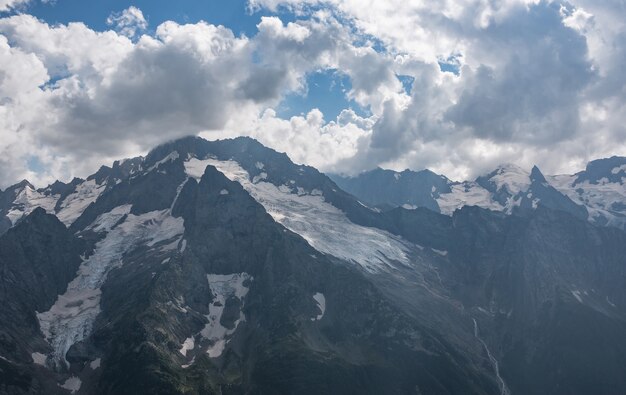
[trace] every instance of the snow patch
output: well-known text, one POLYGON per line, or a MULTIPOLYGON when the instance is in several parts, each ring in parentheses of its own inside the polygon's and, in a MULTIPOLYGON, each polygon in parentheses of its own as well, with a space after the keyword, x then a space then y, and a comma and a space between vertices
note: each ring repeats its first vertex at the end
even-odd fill
POLYGON ((63 383, 60 387, 70 391, 70 393, 74 394, 75 393, 79 390, 82 384, 81 380, 78 377, 72 376, 63 383))
POLYGON ((244 284, 247 280, 253 280, 246 272, 225 275, 215 274, 207 274, 207 280, 213 296, 213 302, 209 307, 209 314, 206 316, 209 321, 201 331, 200 334, 204 339, 208 339, 211 343, 206 352, 212 359, 220 356, 229 340, 229 338, 236 330, 241 321, 245 321, 245 316, 241 310, 239 317, 235 322, 232 329, 225 328, 220 322, 225 307, 226 301, 229 297, 234 297, 240 300, 241 304, 241 308, 243 308, 243 301, 249 290, 244 284))
POLYGON ((541 200, 536 198, 534 199, 533 199, 531 203, 532 203, 532 207, 533 209, 537 209, 538 205, 540 201, 541 200))
POLYGON ((184 369, 186 369, 192 365, 195 361, 195 355, 188 364, 183 364, 180 366, 184 369))
POLYGON ((511 213, 514 207, 519 206, 521 202, 520 194, 525 193, 529 190, 531 183, 529 173, 522 169, 512 164, 506 164, 499 167, 494 174, 489 180, 495 184, 497 191, 506 190, 510 196, 504 206, 498 202, 494 200, 492 193, 475 182, 465 182, 450 185, 451 192, 447 193, 440 193, 436 199, 442 214, 448 215, 452 215, 454 211, 465 206, 477 206, 495 211, 503 211, 507 213, 511 213))
POLYGON ((625 164, 618 167, 613 168, 611 171, 612 174, 617 174, 621 172, 626 172, 626 164, 625 164))
POLYGON ((580 291, 576 290, 572 291, 571 290, 572 295, 576 298, 579 303, 583 303, 583 302, 580 291))
POLYGON ((223 188, 220 192, 220 195, 227 195, 229 194, 228 190, 224 189, 223 188))
POLYGON ((256 162, 255 167, 260 170, 263 170, 264 168, 264 164, 261 162, 256 162))
POLYGON ((320 312, 315 318, 311 318, 312 321, 318 321, 322 319, 325 313, 326 306, 326 302, 324 294, 318 292, 313 295, 313 299, 314 299, 320 312))
POLYGON ((46 360, 47 356, 44 354, 37 352, 35 352, 31 354, 31 358, 32 357, 34 363, 42 366, 46 366, 46 360))
POLYGON ((193 350, 195 347, 195 341, 193 336, 188 338, 187 338, 182 345, 181 349, 178 351, 184 356, 186 356, 188 351, 193 350))
POLYGON ((431 248, 431 250, 439 255, 443 256, 447 256, 448 255, 448 251, 435 249, 433 248, 431 248))
POLYGON ((90 362, 90 368, 93 370, 98 369, 101 365, 101 358, 98 358, 93 361, 90 362))

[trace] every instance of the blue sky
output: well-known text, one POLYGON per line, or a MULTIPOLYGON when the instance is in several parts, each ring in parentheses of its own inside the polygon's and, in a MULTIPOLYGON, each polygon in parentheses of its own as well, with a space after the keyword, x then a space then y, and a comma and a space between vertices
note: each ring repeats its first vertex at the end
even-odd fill
POLYGON ((92 28, 101 31, 109 28, 106 23, 108 16, 114 12, 120 12, 130 6, 135 6, 142 10, 152 29, 168 19, 181 23, 195 23, 201 20, 214 24, 227 26, 237 34, 254 35, 257 31, 256 26, 261 15, 273 14, 269 12, 258 12, 254 14, 247 13, 247 0, 204 1, 200 0, 148 0, 131 2, 118 0, 109 1, 57 0, 49 3, 37 2, 33 3, 28 6, 27 12, 50 23, 64 23, 80 21, 92 28))
MULTIPOLYGON (((141 9, 148 23, 147 33, 154 33, 154 29, 160 24, 169 20, 182 24, 189 23, 193 24, 202 21, 217 25, 222 25, 232 30, 235 35, 245 35, 250 38, 258 33, 257 25, 263 16, 277 16, 286 23, 295 20, 296 16, 283 7, 275 13, 263 7, 251 13, 247 0, 178 0, 174 1, 156 0, 147 0, 130 2, 119 0, 109 1, 57 0, 46 3, 38 1, 28 5, 25 11, 51 24, 65 24, 78 21, 97 31, 103 31, 111 28, 107 23, 107 18, 113 13, 118 13, 131 6, 141 9)), ((350 108, 362 115, 368 114, 368 109, 361 108, 356 102, 347 99, 345 94, 350 88, 350 78, 334 71, 311 72, 307 77, 307 91, 289 94, 276 110, 281 117, 288 118, 292 116, 305 114, 314 108, 320 109, 327 120, 333 120, 344 108, 350 108)))

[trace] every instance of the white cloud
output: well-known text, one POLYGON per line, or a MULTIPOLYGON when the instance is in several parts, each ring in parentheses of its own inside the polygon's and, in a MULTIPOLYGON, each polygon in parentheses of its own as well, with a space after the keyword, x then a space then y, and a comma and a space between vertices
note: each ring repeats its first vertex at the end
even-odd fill
MULTIPOLYGON (((376 117, 363 118, 358 116, 351 110, 343 110, 336 119, 326 123, 319 109, 313 109, 304 116, 294 116, 287 120, 279 118, 274 110, 266 109, 261 116, 247 119, 238 118, 228 123, 225 129, 228 136, 234 136, 245 134, 257 139, 262 143, 282 152, 287 152, 293 161, 313 166, 323 171, 330 171, 343 172, 352 170, 342 165, 349 159, 356 155, 364 142, 368 139, 376 117)), ((213 133, 204 133, 203 136, 211 139, 225 136, 221 130, 219 134, 213 133)))
POLYGON ((0 61, 16 65, 15 77, 4 79, 10 89, 0 107, 7 115, 1 133, 25 149, 6 148, 7 160, 18 165, 2 177, 2 185, 33 175, 27 170, 27 162, 35 155, 48 170, 34 180, 42 182, 87 175, 101 164, 116 158, 141 153, 164 140, 211 130, 224 137, 230 124, 249 125, 249 130, 237 129, 238 133, 255 135, 261 140, 322 166, 355 154, 347 127, 324 123, 321 113, 313 110, 306 118, 296 117, 288 121, 278 119, 270 108, 278 105, 287 93, 306 90, 306 75, 324 69, 340 69, 355 80, 351 94, 365 105, 377 105, 402 90, 393 73, 385 69, 393 64, 365 46, 354 44, 351 32, 335 20, 316 16, 306 20, 285 24, 277 18, 263 18, 258 25, 259 32, 255 37, 235 36, 231 30, 203 22, 183 25, 173 22, 165 22, 157 27, 154 35, 143 35, 134 42, 119 31, 96 32, 81 23, 51 26, 31 16, 23 14, 0 19, 0 35, 4 40, 5 51, 0 61), (288 124, 295 134, 282 143, 269 128, 270 124, 284 129, 288 124), (359 69, 359 60, 380 63, 374 73, 359 69), (17 67, 16 57, 34 62, 38 67, 17 67), (320 146, 336 153, 325 164, 320 146), (38 75, 23 75, 27 70, 38 71, 38 75), (42 110, 35 113, 30 110, 35 106, 42 110), (359 82, 366 71, 367 81, 359 82))
POLYGON ((134 6, 132 6, 118 13, 112 13, 107 19, 107 24, 113 27, 121 34, 130 38, 134 37, 139 33, 146 30, 148 24, 141 10, 134 6))
POLYGON ((505 160, 529 167, 536 162, 546 173, 578 170, 587 160, 612 154, 626 154, 626 78, 621 68, 626 61, 626 18, 620 0, 573 0, 569 2, 525 0, 494 1, 484 0, 360 1, 352 0, 252 0, 251 7, 293 7, 299 16, 288 24, 276 17, 260 17, 256 36, 235 36, 230 29, 201 22, 193 24, 163 23, 150 34, 140 35, 148 25, 140 10, 132 7, 109 18, 114 31, 96 32, 81 23, 51 26, 25 14, 0 19, 0 62, 1 68, 0 135, 4 143, 0 185, 28 176, 40 182, 86 174, 114 158, 141 153, 163 140, 200 132, 211 138, 248 134, 302 162, 332 171, 355 172, 381 165, 397 168, 432 168, 456 178, 476 175, 505 160), (307 93, 307 75, 326 70, 349 78, 351 87, 345 94, 373 114, 363 119, 347 109, 331 121, 315 108, 306 115, 281 120, 274 110, 290 92, 307 93), (37 174, 27 171, 27 163, 35 155, 48 170, 37 174), (441 72, 438 62, 449 59, 459 67, 458 75, 441 72), (396 76, 409 76, 413 82, 408 94, 396 76))
POLYGON ((18 8, 25 5, 31 1, 29 0, 0 0, 0 12, 3 12, 18 8))
MULTIPOLYGON (((369 141, 351 161, 354 171, 381 164, 398 167, 446 169, 451 176, 475 176, 498 160, 515 161, 527 168, 536 163, 549 172, 576 171, 588 160, 613 154, 626 154, 624 105, 626 81, 621 65, 626 61, 626 11, 621 0, 577 0, 569 1, 510 0, 506 1, 466 0, 377 1, 373 0, 251 0, 252 7, 291 8, 306 14, 308 5, 330 7, 355 26, 364 36, 380 40, 395 59, 395 65, 384 70, 415 77, 411 99, 384 94, 374 113, 379 116, 369 141), (438 69, 438 61, 452 57, 459 63, 461 75, 444 77, 438 69)), ((377 67, 363 61, 364 67, 373 70, 377 67)))

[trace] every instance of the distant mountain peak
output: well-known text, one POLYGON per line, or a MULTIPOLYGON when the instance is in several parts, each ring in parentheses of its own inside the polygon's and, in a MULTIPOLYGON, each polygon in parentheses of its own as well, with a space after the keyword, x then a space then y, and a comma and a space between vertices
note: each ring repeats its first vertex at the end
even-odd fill
POLYGON ((6 191, 13 190, 21 190, 27 187, 34 190, 35 189, 36 189, 28 180, 24 179, 19 182, 13 185, 9 186, 6 190, 6 191))
POLYGON ((544 176, 536 165, 532 168, 530 175, 531 182, 547 183, 547 181, 544 176))
POLYGON ((494 193, 506 193, 510 195, 515 195, 526 191, 530 186, 530 174, 522 168, 512 163, 505 163, 500 165, 493 171, 476 179, 476 183, 482 186, 486 189, 494 193))

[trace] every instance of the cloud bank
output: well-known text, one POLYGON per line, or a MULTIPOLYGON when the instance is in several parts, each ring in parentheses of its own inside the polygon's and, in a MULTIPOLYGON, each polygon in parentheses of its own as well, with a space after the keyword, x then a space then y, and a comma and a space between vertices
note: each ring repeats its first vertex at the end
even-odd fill
MULTIPOLYGON (((481 0, 412 1, 336 0, 325 1, 251 0, 251 10, 286 10, 297 17, 288 23, 277 17, 260 17, 255 36, 236 36, 229 28, 206 23, 182 24, 170 21, 151 28, 140 10, 134 7, 111 15, 107 21, 112 30, 97 32, 81 23, 51 26, 25 13, 0 18, 0 183, 3 187, 24 177, 40 183, 86 175, 115 158, 139 154, 165 140, 191 134, 220 138, 246 134, 290 155, 296 161, 314 165, 323 170, 353 173, 379 166, 395 168, 429 168, 457 179, 476 176, 502 162, 515 162, 527 168, 537 163, 547 173, 578 170, 591 158, 626 153, 626 78, 621 68, 626 60, 626 12, 620 0, 583 1, 481 0), (275 110, 290 93, 307 94, 307 76, 326 69, 348 78, 352 86, 344 94, 366 110, 364 116, 346 107, 336 119, 326 119, 318 109, 285 120, 275 110)), ((17 2, 4 2, 0 7, 13 7, 17 2)))

